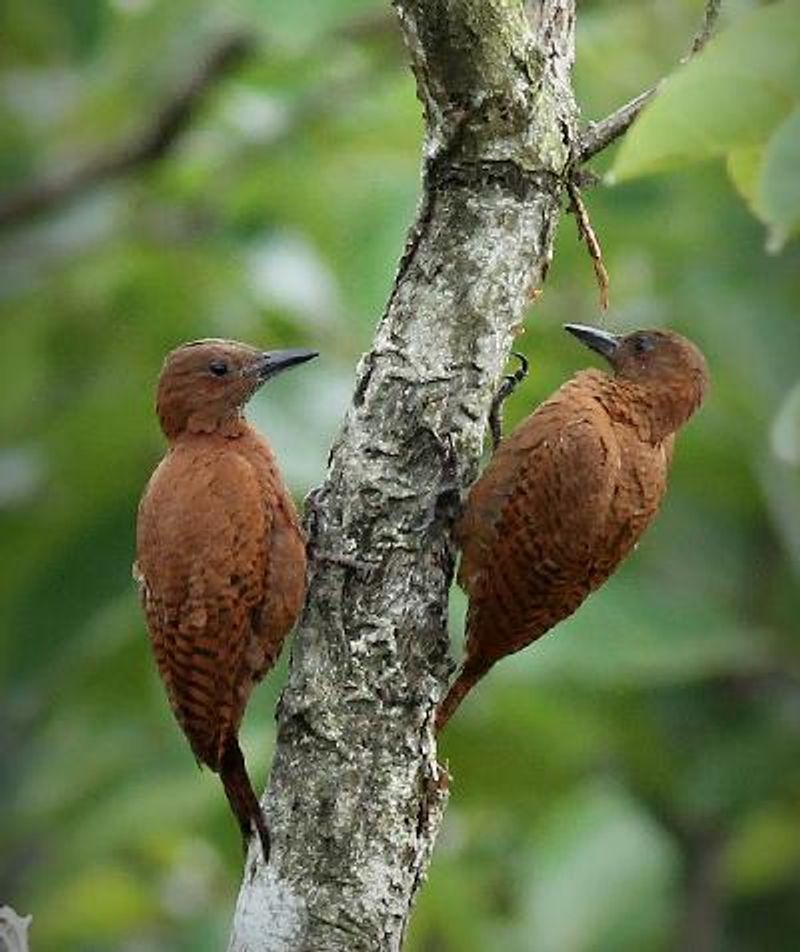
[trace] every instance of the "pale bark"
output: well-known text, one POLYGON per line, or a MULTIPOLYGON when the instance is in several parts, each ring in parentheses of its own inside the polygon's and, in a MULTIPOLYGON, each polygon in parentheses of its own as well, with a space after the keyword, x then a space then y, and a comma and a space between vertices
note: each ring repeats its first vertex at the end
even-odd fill
POLYGON ((437 763, 431 718, 450 671, 446 607, 455 557, 449 533, 464 489, 477 472, 488 410, 517 327, 546 273, 576 132, 576 111, 570 83, 574 44, 574 1, 550 0, 524 5, 517 0, 395 0, 426 116, 422 199, 373 348, 360 362, 353 401, 332 453, 328 476, 310 504, 310 591, 294 643, 289 680, 279 709, 277 746, 265 807, 273 834, 272 859, 264 870, 258 850, 251 850, 229 947, 232 952, 314 952, 400 949, 416 892, 425 875, 446 802, 446 778, 437 763))

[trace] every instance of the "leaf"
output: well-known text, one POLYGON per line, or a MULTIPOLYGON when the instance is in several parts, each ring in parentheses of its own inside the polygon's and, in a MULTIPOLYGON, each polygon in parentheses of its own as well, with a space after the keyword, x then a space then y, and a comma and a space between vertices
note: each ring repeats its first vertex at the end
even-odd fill
POLYGON ((662 91, 646 109, 624 140, 613 167, 612 175, 615 180, 628 179, 684 163, 723 155, 734 149, 761 144, 795 106, 800 90, 800 46, 796 41, 796 25, 800 16, 800 1, 786 0, 761 9, 739 20, 712 40, 701 54, 667 80, 662 91))
POLYGON ((788 237, 800 224, 800 177, 798 173, 800 166, 800 108, 796 108, 780 126, 768 141, 759 175, 756 202, 764 211, 767 221, 772 227, 774 240, 769 247, 778 251, 788 237))
POLYGON ((51 894, 48 906, 41 909, 35 917, 34 927, 38 940, 52 948, 87 947, 87 943, 119 938, 143 923, 152 921, 159 911, 153 893, 130 872, 117 864, 78 869, 51 894))
POLYGON ((797 383, 790 391, 781 406, 772 424, 770 435, 771 449, 776 458, 785 463, 792 465, 800 466, 800 383, 797 383))
POLYGON ((509 660, 495 675, 495 681, 523 679, 530 684, 565 683, 603 688, 640 688, 644 685, 680 684, 739 671, 749 671, 764 663, 761 634, 735 619, 680 593, 646 589, 641 581, 619 576, 588 600, 575 615, 563 622, 529 650, 509 660))
POLYGON ((562 952, 568 950, 653 948, 668 916, 670 883, 675 872, 676 856, 666 835, 628 794, 610 784, 590 782, 556 805, 543 819, 538 832, 536 852, 525 875, 525 919, 521 931, 527 942, 518 946, 543 952, 562 952))
POLYGON ((764 150, 761 145, 755 146, 745 146, 737 148, 728 153, 727 160, 727 169, 729 177, 739 193, 745 201, 753 214, 761 220, 766 222, 766 213, 758 203, 758 184, 764 157, 764 150))
POLYGON ((781 804, 769 804, 758 809, 743 821, 726 853, 726 865, 730 871, 729 875, 739 890, 756 895, 766 887, 790 884, 800 863, 800 825, 795 811, 781 804))

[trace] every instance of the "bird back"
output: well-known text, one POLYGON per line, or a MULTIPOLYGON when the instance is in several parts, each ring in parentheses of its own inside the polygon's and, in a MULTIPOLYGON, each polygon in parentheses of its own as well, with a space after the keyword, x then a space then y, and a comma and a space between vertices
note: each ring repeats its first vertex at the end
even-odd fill
POLYGON ((199 760, 216 770, 227 738, 238 729, 253 682, 248 670, 248 650, 265 592, 271 512, 264 502, 262 485, 252 465, 239 453, 215 447, 207 438, 173 448, 154 473, 140 505, 137 541, 137 564, 145 610, 156 660, 175 714, 199 760))

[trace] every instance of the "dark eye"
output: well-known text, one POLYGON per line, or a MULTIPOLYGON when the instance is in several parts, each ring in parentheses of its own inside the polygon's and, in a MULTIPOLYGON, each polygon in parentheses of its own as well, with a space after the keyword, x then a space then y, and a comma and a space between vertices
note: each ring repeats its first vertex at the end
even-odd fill
POLYGON ((644 335, 638 335, 633 338, 633 346, 636 353, 644 353, 652 349, 654 345, 654 341, 651 337, 644 335))
POLYGON ((210 362, 208 368, 212 374, 218 377, 221 377, 227 374, 229 369, 227 364, 224 360, 218 359, 210 362))

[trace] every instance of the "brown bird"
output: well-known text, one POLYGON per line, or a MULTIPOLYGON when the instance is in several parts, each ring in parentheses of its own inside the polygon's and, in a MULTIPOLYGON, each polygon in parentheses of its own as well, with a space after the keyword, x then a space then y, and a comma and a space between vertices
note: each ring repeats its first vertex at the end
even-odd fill
POLYGON ((239 342, 210 339, 187 344, 167 355, 158 384, 155 410, 170 447, 146 487, 138 512, 136 561, 134 567, 157 665, 174 713, 198 761, 218 773, 247 845, 251 833, 258 831, 266 861, 269 856, 269 831, 245 768, 237 734, 252 688, 274 664, 303 604, 305 584, 305 543, 298 517, 268 444, 243 418, 243 406, 266 380, 317 355, 315 351, 300 349, 265 352, 239 342))
POLYGON ((565 329, 609 361, 613 375, 593 369, 579 372, 527 417, 499 447, 470 492, 455 535, 462 551, 458 582, 468 595, 465 658, 456 680, 436 712, 436 730, 442 729, 471 688, 504 656, 522 649, 574 612, 592 591, 605 582, 638 541, 663 501, 675 434, 701 404, 709 382, 704 355, 690 342, 672 331, 644 330, 620 337, 592 327, 568 323, 565 329))

